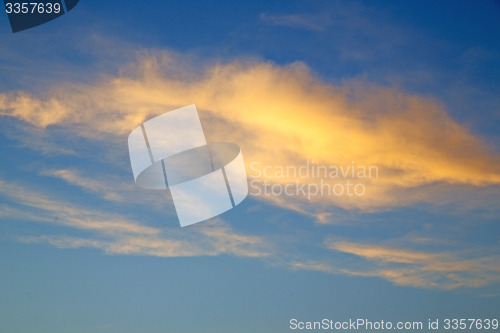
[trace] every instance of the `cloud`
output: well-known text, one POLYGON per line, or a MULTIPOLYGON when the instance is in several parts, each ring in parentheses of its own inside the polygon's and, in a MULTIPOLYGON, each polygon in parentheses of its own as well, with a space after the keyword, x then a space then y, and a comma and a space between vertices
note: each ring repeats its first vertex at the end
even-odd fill
MULTIPOLYGON (((304 270, 332 274, 382 278, 397 285, 427 288, 454 289, 461 287, 481 287, 499 282, 500 256, 485 254, 496 253, 498 249, 484 249, 433 252, 383 245, 366 244, 328 237, 323 242, 307 244, 302 234, 299 238, 288 235, 272 235, 260 236, 239 232, 222 220, 217 218, 189 228, 165 228, 148 225, 153 218, 146 216, 142 219, 91 209, 65 201, 52 198, 51 194, 1 180, 0 185, 0 195, 4 197, 6 204, 0 206, 0 219, 12 221, 29 221, 62 227, 57 234, 18 235, 14 238, 25 244, 46 244, 63 249, 94 248, 110 255, 124 255, 170 257, 214 256, 225 255, 260 259, 267 264, 293 270, 304 270), (327 259, 322 260, 307 251, 287 251, 288 248, 305 245, 314 247, 313 253, 326 254, 327 259)), ((426 247, 437 240, 417 238, 412 244, 426 247)))
POLYGON ((263 13, 258 16, 265 23, 278 26, 282 26, 315 31, 322 31, 326 29, 331 23, 331 17, 328 15, 312 15, 298 14, 278 15, 274 15, 263 13))
POLYGON ((239 234, 223 223, 210 223, 211 231, 206 228, 201 228, 179 232, 173 232, 163 236, 158 228, 158 235, 151 236, 139 235, 119 235, 112 239, 103 239, 91 237, 53 236, 21 236, 17 239, 23 243, 46 243, 56 247, 65 249, 94 248, 102 250, 107 254, 116 255, 139 255, 163 257, 215 256, 225 254, 243 257, 253 257, 260 258, 268 256, 271 252, 265 251, 264 242, 259 237, 239 234))
POLYGON ((420 251, 401 248, 328 239, 325 243, 328 249, 358 257, 362 262, 358 260, 335 271, 335 272, 349 275, 379 277, 398 285, 431 288, 453 289, 460 287, 479 287, 500 282, 500 255, 489 255, 492 249, 481 249, 482 255, 474 254, 471 250, 464 252, 436 252, 420 251))
MULTIPOLYGON (((40 175, 56 178, 105 200, 106 204, 131 207, 139 201, 173 218, 173 209, 167 210, 162 197, 136 188, 131 177, 124 179, 116 171, 130 170, 126 154, 126 138, 130 131, 147 119, 173 109, 193 103, 197 105, 208 140, 237 142, 242 149, 249 177, 281 186, 293 183, 320 186, 322 180, 331 185, 348 181, 361 181, 367 190, 362 197, 326 195, 308 199, 303 196, 259 196, 262 201, 315 218, 322 224, 337 223, 336 209, 355 214, 360 210, 370 212, 427 202, 437 206, 458 203, 459 211, 479 207, 482 211, 495 210, 500 180, 500 157, 478 137, 452 119, 439 101, 358 80, 346 81, 340 85, 326 83, 314 76, 302 62, 281 66, 269 62, 241 61, 208 64, 201 71, 180 56, 166 51, 144 51, 137 61, 126 65, 116 74, 109 74, 92 83, 68 82, 54 84, 41 93, 18 91, 0 93, 0 115, 9 118, 22 145, 47 152, 70 153, 93 162, 96 157, 107 168, 99 168, 99 175, 91 169, 41 167, 40 175), (329 167, 377 166, 378 177, 360 179, 348 174, 346 178, 295 177, 291 175, 264 174, 264 167, 301 167, 307 162, 329 167)), ((434 288, 478 287, 498 282, 498 257, 458 250, 437 252, 419 251, 403 246, 377 245, 327 239, 325 250, 322 243, 312 245, 317 250, 323 250, 336 259, 319 260, 305 255, 281 254, 287 245, 274 238, 251 235, 239 232, 219 219, 188 229, 168 230, 151 226, 141 217, 112 213, 57 199, 28 187, 0 181, 0 193, 13 203, 0 206, 0 218, 47 223, 61 226, 69 232, 63 235, 25 235, 17 237, 23 243, 43 243, 62 248, 95 248, 114 255, 146 255, 163 257, 217 255, 225 254, 243 257, 255 257, 290 269, 357 276, 379 277, 398 285, 434 288)))
POLYGON ((128 234, 155 235, 159 233, 158 229, 152 228, 130 220, 118 214, 103 212, 91 209, 86 209, 70 202, 51 199, 48 197, 47 193, 39 192, 33 189, 0 180, 0 194, 19 206, 11 206, 9 210, 3 212, 5 218, 12 218, 16 219, 23 218, 30 221, 39 222, 47 222, 83 230, 98 231, 102 233, 110 235, 117 234, 128 234))
POLYGON ((413 251, 401 249, 395 249, 384 247, 378 247, 370 245, 364 245, 346 242, 332 242, 328 244, 331 249, 347 253, 350 253, 370 260, 374 260, 384 262, 407 263, 423 263, 433 259, 433 255, 429 253, 413 251))
MULTIPOLYGON (((159 195, 158 192, 146 191, 140 190, 131 180, 134 178, 131 177, 125 180, 115 175, 107 174, 97 175, 94 177, 87 175, 76 169, 51 169, 49 170, 43 170, 40 174, 44 176, 52 177, 60 179, 71 185, 79 187, 100 197, 106 200, 121 203, 137 203, 146 200, 150 203, 157 200, 162 203, 157 203, 156 206, 165 206, 166 199, 166 195, 159 195)), ((168 193, 164 191, 162 194, 168 193)))
MULTIPOLYGON (((378 178, 350 179, 359 182, 367 189, 363 196, 355 197, 328 195, 315 197, 311 203, 305 197, 261 197, 273 203, 324 218, 326 211, 332 205, 347 209, 357 209, 372 211, 422 202, 440 203, 441 198, 453 196, 458 185, 464 190, 487 186, 497 186, 500 182, 500 156, 467 129, 453 120, 439 101, 356 80, 344 82, 341 86, 329 84, 312 75, 303 63, 280 66, 267 62, 240 61, 210 64, 201 71, 191 69, 191 64, 178 55, 164 51, 144 51, 136 62, 124 66, 118 74, 105 76, 91 84, 74 82, 51 86, 46 92, 35 95, 24 91, 0 93, 0 115, 12 117, 46 132, 55 129, 66 131, 66 136, 99 142, 119 142, 123 145, 129 132, 142 122, 154 116, 184 105, 195 103, 198 107, 209 141, 236 141, 242 148, 248 171, 252 162, 258 161, 261 166, 301 166, 308 161, 327 166, 374 166, 378 168, 378 178)), ((296 179, 292 177, 265 177, 259 179, 280 184, 294 183, 296 179)), ((299 183, 321 184, 319 179, 297 179, 299 183)), ((347 181, 342 179, 324 179, 330 186, 347 181)))
POLYGON ((340 273, 340 270, 335 268, 329 264, 324 262, 312 260, 302 261, 294 261, 296 260, 289 262, 289 268, 293 270, 301 270, 316 271, 325 273, 338 274, 340 273))
POLYGON ((18 240, 24 243, 46 243, 61 248, 80 248, 85 247, 101 249, 109 254, 136 255, 146 255, 166 257, 205 256, 212 256, 224 254, 245 257, 261 257, 269 255, 272 250, 261 237, 238 233, 221 220, 216 219, 205 225, 189 228, 178 228, 166 231, 161 228, 145 225, 143 221, 137 221, 129 217, 87 208, 64 201, 50 198, 48 194, 39 192, 32 188, 28 189, 22 186, 0 180, 0 194, 10 200, 15 202, 16 206, 1 207, 0 218, 4 219, 29 221, 52 224, 66 227, 70 232, 81 231, 86 233, 85 237, 78 236, 56 235, 17 236, 18 240))

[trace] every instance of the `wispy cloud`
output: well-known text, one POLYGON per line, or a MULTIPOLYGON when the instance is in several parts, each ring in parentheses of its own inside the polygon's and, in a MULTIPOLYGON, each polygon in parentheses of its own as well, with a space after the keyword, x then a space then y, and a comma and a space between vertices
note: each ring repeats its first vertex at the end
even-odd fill
POLYGON ((103 212, 92 209, 87 209, 69 202, 54 199, 50 199, 47 193, 40 192, 33 189, 0 180, 0 195, 15 203, 9 209, 3 212, 5 218, 23 218, 29 221, 40 222, 47 222, 83 230, 98 231, 102 233, 110 235, 117 234, 128 234, 155 235, 161 232, 157 229, 142 225, 118 214, 103 212))
MULTIPOLYGON (((57 225, 63 228, 56 234, 21 235, 15 236, 18 241, 28 244, 46 244, 63 249, 95 248, 111 255, 126 255, 172 257, 215 256, 226 254, 241 257, 258 258, 268 264, 292 270, 304 270, 332 274, 382 278, 398 285, 427 288, 452 289, 462 287, 481 287, 500 282, 500 256, 486 254, 489 249, 439 251, 433 252, 393 246, 368 244, 326 237, 324 243, 314 244, 315 252, 337 253, 329 259, 319 259, 307 252, 294 253, 286 250, 297 242, 304 243, 303 237, 285 241, 281 235, 258 236, 237 231, 224 221, 217 219, 189 228, 164 228, 146 225, 144 221, 139 221, 134 218, 87 208, 53 198, 47 193, 41 193, 34 189, 7 182, 0 181, 0 195, 7 199, 7 204, 0 205, 0 219, 14 221, 20 220, 57 225)), ((418 239, 412 245, 427 247, 429 243, 437 243, 432 239, 418 239)))
POLYGON ((256 236, 240 234, 221 220, 214 220, 207 225, 166 231, 158 227, 149 226, 128 217, 75 205, 69 202, 49 198, 49 194, 38 192, 32 188, 28 189, 17 184, 0 181, 0 194, 8 199, 16 202, 16 207, 2 206, 0 218, 29 221, 53 224, 65 227, 68 232, 72 233, 79 230, 86 232, 86 236, 37 235, 19 236, 18 240, 25 243, 47 243, 60 248, 77 248, 88 247, 101 249, 110 254, 145 255, 168 257, 191 256, 211 256, 225 254, 246 257, 260 257, 269 255, 271 250, 264 240, 256 236))
POLYGON ((332 23, 330 15, 326 14, 314 15, 297 14, 279 15, 273 15, 265 13, 261 13, 259 17, 263 22, 268 24, 293 28, 303 29, 317 31, 321 31, 326 29, 332 23))
POLYGON ((325 242, 327 248, 357 257, 361 261, 354 261, 350 266, 340 268, 335 272, 356 276, 368 276, 384 278, 398 285, 405 285, 428 288, 435 287, 450 289, 461 287, 479 287, 500 282, 500 255, 489 255, 488 249, 482 249, 479 255, 470 250, 455 252, 431 252, 386 246, 334 240, 330 239, 325 242))
POLYGON ((41 172, 41 175, 53 177, 61 179, 70 184, 82 188, 99 196, 106 200, 110 201, 123 202, 130 201, 132 193, 136 199, 133 201, 137 202, 137 197, 138 189, 133 182, 126 182, 119 178, 107 174, 105 179, 101 176, 91 177, 82 175, 81 172, 75 169, 58 169, 56 170, 45 170, 41 172))
POLYGON ((25 243, 46 243, 59 248, 69 249, 86 248, 94 248, 102 250, 107 254, 122 255, 142 255, 162 257, 178 257, 211 256, 226 254, 243 257, 256 257, 260 258, 268 256, 270 252, 259 237, 239 234, 223 223, 210 223, 210 228, 204 227, 182 232, 171 232, 167 235, 161 233, 161 229, 157 229, 158 234, 153 236, 143 235, 119 235, 111 239, 105 239, 92 237, 54 236, 19 236, 18 241, 25 243))

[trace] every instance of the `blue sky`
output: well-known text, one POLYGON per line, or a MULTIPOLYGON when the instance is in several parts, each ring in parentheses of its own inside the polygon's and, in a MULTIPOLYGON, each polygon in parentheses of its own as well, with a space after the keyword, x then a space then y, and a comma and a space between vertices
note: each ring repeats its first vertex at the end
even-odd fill
MULTIPOLYGON (((0 332, 288 332, 291 317, 306 321, 355 319, 426 322, 430 318, 490 318, 498 316, 500 271, 499 207, 500 162, 500 34, 498 2, 356 2, 256 1, 252 2, 144 1, 83 1, 69 13, 42 26, 12 35, 6 15, 0 15, 0 143, 0 332), (139 189, 133 182, 126 137, 140 123, 164 112, 196 103, 208 141, 230 141, 241 146, 250 181, 256 177, 249 165, 300 166, 311 160, 321 166, 376 165, 380 177, 362 180, 367 192, 361 197, 317 196, 311 200, 294 196, 250 196, 235 208, 211 220, 180 229, 169 193, 139 189)), ((256 179, 283 186, 296 179, 273 176, 256 179)), ((318 178, 297 181, 317 185, 318 178)))

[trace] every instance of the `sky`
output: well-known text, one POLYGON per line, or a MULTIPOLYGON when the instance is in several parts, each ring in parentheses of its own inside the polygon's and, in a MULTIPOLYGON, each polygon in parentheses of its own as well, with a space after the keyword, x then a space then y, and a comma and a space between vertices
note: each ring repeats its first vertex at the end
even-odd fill
POLYGON ((7 15, 0 15, 0 332, 270 332, 291 332, 290 319, 302 321, 365 319, 373 321, 423 321, 451 318, 499 318, 500 302, 500 3, 496 1, 405 1, 104 1, 82 0, 73 10, 50 22, 22 32, 11 33, 7 15), (241 147, 251 194, 233 209, 201 223, 181 228, 169 192, 143 189, 134 184, 126 137, 141 123, 163 113, 195 103, 208 142, 233 142, 241 147), (314 189, 347 188, 347 182, 359 185, 357 194, 314 193, 314 189), (329 174, 299 176, 285 170, 314 169, 314 165, 327 168, 329 174))

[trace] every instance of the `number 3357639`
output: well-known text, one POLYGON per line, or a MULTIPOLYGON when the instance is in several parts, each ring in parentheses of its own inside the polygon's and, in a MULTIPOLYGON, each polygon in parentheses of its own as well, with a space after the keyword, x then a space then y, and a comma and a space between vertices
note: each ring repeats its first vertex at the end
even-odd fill
POLYGON ((44 3, 33 2, 29 3, 5 3, 7 15, 12 13, 17 14, 27 14, 29 13, 34 14, 38 13, 39 14, 43 14, 60 13, 61 9, 60 3, 44 3))

